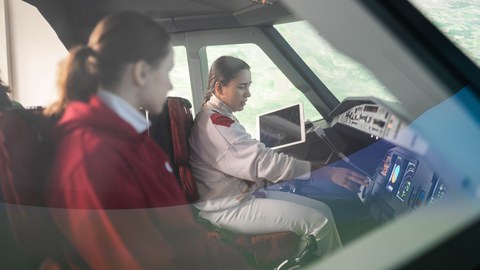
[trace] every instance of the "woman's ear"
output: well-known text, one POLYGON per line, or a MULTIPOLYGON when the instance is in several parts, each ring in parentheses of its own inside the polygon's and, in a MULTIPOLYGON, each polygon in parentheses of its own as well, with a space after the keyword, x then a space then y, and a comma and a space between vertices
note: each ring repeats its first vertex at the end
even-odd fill
POLYGON ((145 86, 147 81, 147 76, 149 68, 149 65, 143 60, 139 60, 133 64, 133 80, 135 84, 141 87, 145 86))
POLYGON ((215 81, 214 89, 214 93, 218 93, 216 94, 220 95, 222 94, 222 88, 221 83, 217 81, 216 83, 215 81))

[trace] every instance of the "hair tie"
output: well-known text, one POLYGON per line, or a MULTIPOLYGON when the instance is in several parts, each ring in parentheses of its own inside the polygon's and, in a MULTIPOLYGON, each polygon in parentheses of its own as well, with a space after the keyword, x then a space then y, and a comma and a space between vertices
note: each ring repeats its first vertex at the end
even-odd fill
POLYGON ((89 46, 85 46, 81 49, 84 50, 85 53, 90 56, 96 57, 98 56, 97 52, 90 47, 89 46))
POLYGON ((80 50, 79 51, 80 57, 83 59, 86 70, 91 74, 94 75, 97 73, 97 62, 99 58, 97 52, 90 47, 88 46, 82 46, 80 50))

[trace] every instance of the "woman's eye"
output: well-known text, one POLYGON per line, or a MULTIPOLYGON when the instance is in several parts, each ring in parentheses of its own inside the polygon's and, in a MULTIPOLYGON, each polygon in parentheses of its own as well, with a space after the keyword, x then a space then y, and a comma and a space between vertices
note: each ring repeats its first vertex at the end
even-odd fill
POLYGON ((246 89, 250 87, 250 84, 241 84, 243 85, 239 85, 238 88, 241 89, 246 89))

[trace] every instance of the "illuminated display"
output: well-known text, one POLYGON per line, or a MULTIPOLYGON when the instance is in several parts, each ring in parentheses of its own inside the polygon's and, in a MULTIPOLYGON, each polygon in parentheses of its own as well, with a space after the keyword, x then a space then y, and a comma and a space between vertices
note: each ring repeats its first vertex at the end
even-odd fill
POLYGON ((399 156, 398 155, 395 161, 394 166, 390 174, 390 176, 386 186, 387 190, 392 191, 393 191, 394 188, 397 181, 401 177, 400 174, 401 172, 403 159, 399 156))
POLYGON ((433 203, 440 199, 445 195, 446 189, 447 189, 445 184, 438 180, 435 186, 431 197, 429 202, 432 203, 433 203))
POLYGON ((424 200, 425 196, 425 191, 422 189, 420 189, 420 192, 419 190, 418 195, 414 205, 415 207, 416 208, 421 206, 424 200))
POLYGON ((383 164, 382 169, 380 173, 382 174, 380 175, 386 176, 391 163, 392 158, 391 154, 387 156, 386 156, 385 160, 383 164))
POLYGON ((410 161, 409 161, 406 168, 405 173, 400 184, 399 190, 398 191, 396 195, 401 201, 404 201, 407 197, 410 191, 412 185, 413 177, 415 172, 416 166, 416 164, 410 161))
POLYGON ((364 111, 369 112, 377 112, 378 110, 378 106, 365 106, 364 109, 364 111))

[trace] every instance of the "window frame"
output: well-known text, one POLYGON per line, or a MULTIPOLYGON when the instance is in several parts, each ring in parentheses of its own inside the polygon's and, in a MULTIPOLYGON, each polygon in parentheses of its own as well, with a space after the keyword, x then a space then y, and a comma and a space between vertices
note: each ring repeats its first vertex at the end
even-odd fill
POLYGON ((187 51, 190 76, 192 87, 193 107, 195 115, 199 112, 206 91, 208 72, 208 65, 206 51, 207 46, 242 44, 252 43, 260 47, 263 51, 294 86, 302 92, 324 119, 340 103, 331 92, 309 68, 272 25, 264 27, 243 27, 231 29, 226 29, 199 31, 189 32, 171 35, 173 39, 172 46, 181 45, 186 47, 187 51))

